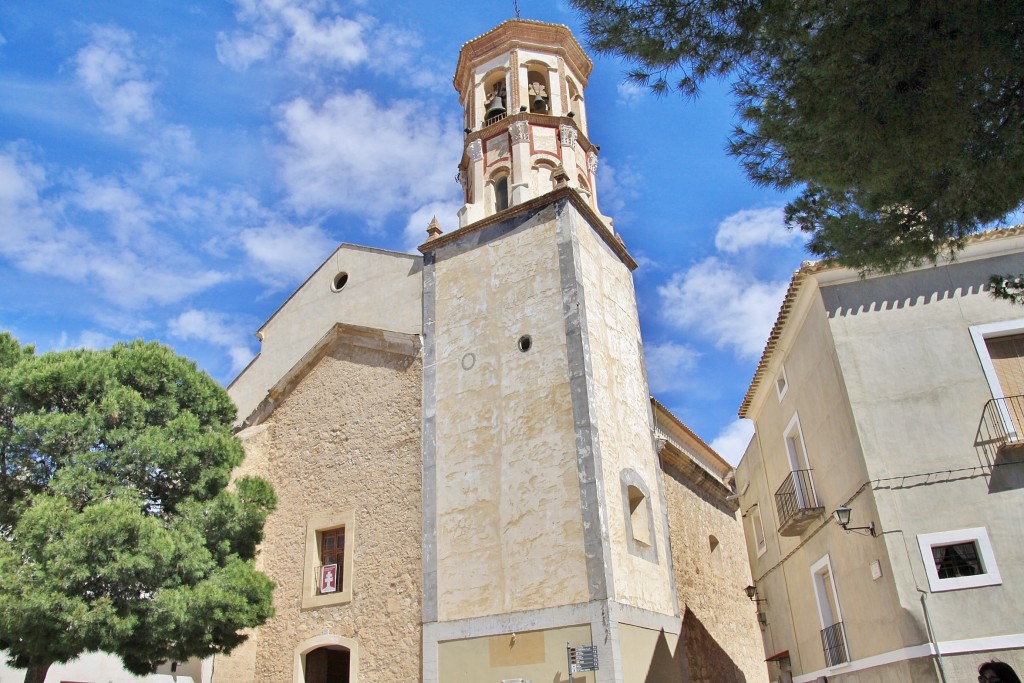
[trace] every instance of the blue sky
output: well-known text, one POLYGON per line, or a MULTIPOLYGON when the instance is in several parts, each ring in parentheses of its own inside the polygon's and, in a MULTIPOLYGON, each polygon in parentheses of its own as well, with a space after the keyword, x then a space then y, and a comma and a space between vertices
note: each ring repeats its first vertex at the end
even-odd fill
MULTIPOLYGON (((447 231, 455 228, 460 189, 454 178, 462 143, 462 119, 451 81, 460 45, 514 15, 512 0, 452 4, 310 0, 241 0, 129 3, 122 0, 6 0, 0 14, 0 326, 41 351, 97 346, 138 337, 166 342, 226 385, 259 349, 253 332, 341 241, 409 252, 422 241, 432 214, 447 231)), ((641 267, 634 273, 653 393, 730 461, 737 462, 751 430, 735 417, 792 272, 806 258, 801 237, 782 228, 782 196, 751 185, 724 148, 734 118, 727 83, 711 83, 696 103, 672 95, 660 99, 624 82, 624 63, 590 54, 596 63, 586 94, 590 139, 601 146, 598 198, 641 267)), ((567 24, 585 44, 578 17, 566 4, 519 0, 521 17, 567 24)))

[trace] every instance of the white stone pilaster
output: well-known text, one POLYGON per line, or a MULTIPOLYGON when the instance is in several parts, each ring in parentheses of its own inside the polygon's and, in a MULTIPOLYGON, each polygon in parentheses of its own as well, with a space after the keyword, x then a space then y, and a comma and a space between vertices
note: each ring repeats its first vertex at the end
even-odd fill
POLYGON ((511 163, 510 192, 510 205, 512 206, 520 204, 532 198, 534 194, 532 183, 530 141, 530 127, 528 121, 516 121, 509 128, 511 163))
POLYGON ((577 131, 574 126, 566 125, 560 125, 559 130, 560 156, 562 161, 562 165, 569 176, 569 187, 579 188, 578 177, 578 171, 576 159, 576 149, 577 131))

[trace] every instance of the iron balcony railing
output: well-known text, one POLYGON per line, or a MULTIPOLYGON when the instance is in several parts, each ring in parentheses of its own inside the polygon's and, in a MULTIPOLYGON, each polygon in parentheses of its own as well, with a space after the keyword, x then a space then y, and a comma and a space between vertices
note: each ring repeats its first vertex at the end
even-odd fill
POLYGON ((842 622, 837 622, 821 630, 821 636, 826 664, 827 667, 832 667, 849 661, 842 622))
POLYGON ((995 463, 1000 449, 1006 446, 1024 445, 1024 396, 1017 395, 1008 397, 990 399, 984 406, 975 441, 975 446, 983 457, 988 465, 995 463))
POLYGON ((484 120, 484 127, 489 126, 507 117, 507 112, 503 112, 499 113, 484 120))
POLYGON ((804 513, 817 512, 821 507, 817 500, 811 475, 811 469, 791 471, 775 494, 778 516, 782 527, 786 526, 792 519, 804 513))

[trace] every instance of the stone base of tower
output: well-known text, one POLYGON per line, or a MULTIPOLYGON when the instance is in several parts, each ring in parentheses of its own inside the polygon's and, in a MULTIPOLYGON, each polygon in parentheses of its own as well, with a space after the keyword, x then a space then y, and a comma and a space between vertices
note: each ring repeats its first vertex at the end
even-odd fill
POLYGON ((461 681, 564 683, 570 681, 566 646, 597 646, 599 667, 596 671, 573 674, 576 683, 682 683, 688 679, 682 645, 680 618, 653 613, 610 601, 597 601, 584 604, 424 625, 423 683, 443 683, 461 681))

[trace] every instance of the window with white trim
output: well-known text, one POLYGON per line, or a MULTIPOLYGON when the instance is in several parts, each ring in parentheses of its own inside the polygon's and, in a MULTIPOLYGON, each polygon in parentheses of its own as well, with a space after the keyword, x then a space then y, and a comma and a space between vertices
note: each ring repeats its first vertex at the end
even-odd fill
POLYGON ((933 592, 955 590, 1002 584, 1001 578, 987 530, 982 527, 917 535, 918 541, 930 587, 933 592))
POLYGON ((788 390, 788 379, 784 364, 780 369, 775 381, 775 385, 778 398, 780 402, 787 392, 788 390))
POLYGON ((849 653, 838 595, 835 584, 829 555, 827 554, 811 566, 811 575, 821 627, 821 637, 826 667, 834 667, 850 661, 849 653))
POLYGON ((751 530, 757 556, 759 557, 765 553, 767 548, 766 539, 763 528, 763 523, 759 507, 756 503, 750 510, 748 514, 750 521, 751 530))

